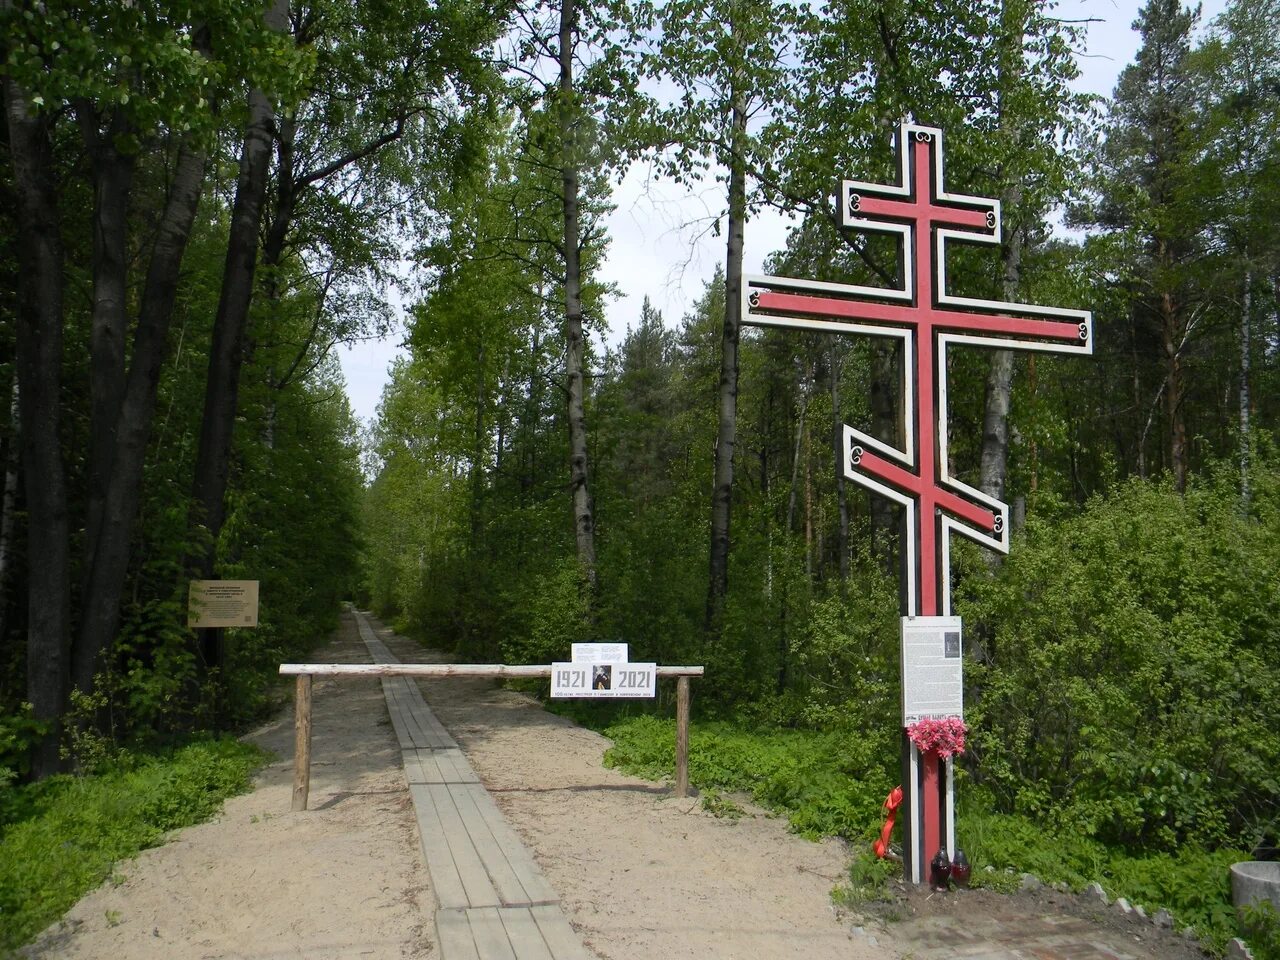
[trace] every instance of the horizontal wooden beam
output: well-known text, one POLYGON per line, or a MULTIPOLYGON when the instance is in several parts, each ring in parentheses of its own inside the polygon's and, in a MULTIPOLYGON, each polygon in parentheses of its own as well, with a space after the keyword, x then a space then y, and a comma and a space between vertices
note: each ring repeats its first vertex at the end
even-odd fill
MULTIPOLYGON (((361 664, 280 664, 279 674, 289 676, 300 676, 427 677, 551 677, 552 665, 458 664, 415 664, 393 663, 361 664)), ((704 666, 656 666, 657 677, 700 677, 704 675, 704 666)))

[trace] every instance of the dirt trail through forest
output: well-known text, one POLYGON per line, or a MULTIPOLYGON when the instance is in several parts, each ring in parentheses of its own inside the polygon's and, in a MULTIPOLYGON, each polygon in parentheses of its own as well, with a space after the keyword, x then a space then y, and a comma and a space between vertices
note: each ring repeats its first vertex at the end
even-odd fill
MULTIPOLYGON (((606 739, 545 711, 529 697, 476 680, 425 681, 420 686, 431 709, 449 729, 559 895, 572 924, 601 960, 887 960, 949 956, 960 942, 967 957, 1129 957, 1158 960, 1198 955, 1187 947, 1118 926, 1075 917, 1069 929, 1037 903, 999 897, 994 906, 979 897, 915 898, 906 923, 875 925, 836 915, 829 893, 845 872, 849 853, 842 842, 810 843, 788 833, 784 821, 753 811, 741 820, 717 819, 693 799, 675 800, 667 788, 603 768, 606 739), (1078 953, 1083 938, 1110 952, 1078 953), (991 913, 980 934, 971 923, 991 913)), ((252 793, 230 800, 217 821, 178 832, 168 844, 119 865, 115 878, 87 896, 21 955, 42 960, 137 960, 434 958, 433 899, 394 736, 377 680, 315 681, 311 811, 291 813, 292 709, 247 738, 281 757, 263 770, 252 793)), ((317 662, 367 662, 368 656, 348 613, 332 643, 314 656, 317 662)), ((379 636, 402 661, 440 660, 374 623, 379 636)))

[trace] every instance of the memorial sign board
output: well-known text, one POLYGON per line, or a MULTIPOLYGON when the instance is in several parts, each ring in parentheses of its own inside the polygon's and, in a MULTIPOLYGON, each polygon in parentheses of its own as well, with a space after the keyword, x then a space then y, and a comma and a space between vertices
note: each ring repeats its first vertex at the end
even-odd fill
POLYGON ((194 580, 190 582, 189 598, 188 627, 193 628, 258 627, 259 590, 259 580, 194 580))
POLYGON ((620 642, 612 643, 572 643, 571 660, 575 663, 620 664, 628 662, 628 644, 620 642))
POLYGON ((902 696, 902 724, 906 726, 924 718, 963 717, 962 629, 960 617, 903 617, 901 632, 902 696))
POLYGON ((618 663, 558 662, 552 664, 551 698, 653 698, 656 694, 656 663, 618 663))

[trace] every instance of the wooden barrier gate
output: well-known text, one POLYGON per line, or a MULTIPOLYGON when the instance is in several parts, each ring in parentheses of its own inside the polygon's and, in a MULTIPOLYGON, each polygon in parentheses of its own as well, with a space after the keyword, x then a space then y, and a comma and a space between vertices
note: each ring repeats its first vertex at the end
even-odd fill
MULTIPOLYGON (((443 678, 451 677, 526 678, 550 678, 552 665, 374 663, 370 664, 282 664, 278 670, 282 676, 296 676, 294 777, 292 811, 307 810, 309 791, 311 756, 311 692, 313 676, 323 676, 443 678)), ((682 798, 688 795, 688 771, 690 678, 704 675, 704 666, 656 666, 657 678, 672 677, 677 678, 676 771, 675 796, 682 798)))

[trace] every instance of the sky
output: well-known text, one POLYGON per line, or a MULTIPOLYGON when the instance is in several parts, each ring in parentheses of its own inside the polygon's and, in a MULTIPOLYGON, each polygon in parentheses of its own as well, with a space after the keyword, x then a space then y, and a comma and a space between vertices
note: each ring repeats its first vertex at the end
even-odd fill
MULTIPOLYGON (((705 285, 724 256, 724 239, 713 235, 711 227, 721 207, 722 186, 712 183, 699 192, 654 179, 643 165, 637 164, 614 193, 615 209, 606 221, 611 244, 600 278, 616 286, 620 295, 607 306, 610 343, 621 339, 629 325, 636 326, 645 295, 670 326, 676 324, 702 294, 705 285)), ((1061 0, 1054 14, 1066 20, 1089 20, 1084 52, 1078 59, 1081 73, 1076 86, 1083 91, 1109 97, 1121 70, 1131 61, 1139 45, 1139 35, 1131 29, 1141 0, 1061 0)), ((353 412, 364 422, 374 418, 390 364, 402 351, 403 326, 398 324, 385 339, 337 347, 353 412)), ((784 246, 789 222, 781 213, 766 209, 747 223, 745 235, 744 271, 761 274, 764 259, 784 246)), ((1201 29, 1225 6, 1224 0, 1203 0, 1201 29)), ((834 176, 851 176, 853 171, 833 171, 834 176)))

